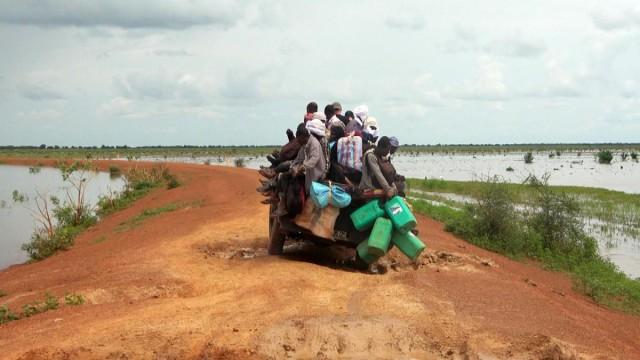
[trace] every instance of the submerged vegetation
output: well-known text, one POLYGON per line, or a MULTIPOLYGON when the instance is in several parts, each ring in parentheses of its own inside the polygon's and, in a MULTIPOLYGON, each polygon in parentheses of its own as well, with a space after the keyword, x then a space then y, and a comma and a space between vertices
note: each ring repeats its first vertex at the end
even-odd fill
MULTIPOLYGON (((472 182, 458 182, 439 180, 411 180, 412 195, 416 196, 414 203, 416 211, 430 216, 446 224, 446 229, 479 246, 518 259, 533 259, 554 270, 566 271, 572 274, 577 288, 597 301, 613 308, 640 315, 640 281, 630 279, 613 264, 599 255, 596 240, 586 233, 582 224, 582 214, 595 214, 601 210, 581 206, 589 203, 584 200, 585 188, 552 187, 547 184, 546 178, 540 179, 531 176, 524 184, 509 184, 493 178, 472 182), (446 192, 470 196, 467 202, 444 203, 431 197, 438 192, 446 192), (419 193, 420 189, 431 193, 419 193)), ((640 213, 640 196, 597 189, 591 189, 594 193, 590 199, 599 199, 604 202, 617 203, 620 197, 629 197, 637 208, 636 215, 640 213)))
POLYGON ((597 153, 596 156, 600 164, 610 164, 613 159, 613 154, 611 151, 607 150, 602 150, 597 153))
POLYGON ((526 164, 530 164, 533 163, 533 159, 534 159, 532 152, 526 152, 524 156, 524 161, 526 164))

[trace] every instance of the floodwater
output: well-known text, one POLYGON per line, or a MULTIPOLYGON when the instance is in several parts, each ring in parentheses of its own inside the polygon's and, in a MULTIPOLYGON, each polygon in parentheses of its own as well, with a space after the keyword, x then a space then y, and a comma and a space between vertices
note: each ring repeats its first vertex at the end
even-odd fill
MULTIPOLYGON (((31 210, 36 210, 35 199, 38 193, 49 196, 54 195, 62 200, 69 185, 63 181, 60 170, 52 168, 38 168, 33 174, 28 166, 0 165, 0 269, 28 260, 27 254, 20 249, 21 245, 29 240, 36 226, 31 210), (23 202, 14 202, 12 194, 14 190, 26 196, 27 200, 23 202)), ((99 195, 107 193, 109 190, 118 191, 122 189, 125 183, 119 178, 110 178, 109 174, 104 172, 91 172, 89 178, 86 193, 86 198, 91 207, 96 205, 99 195)))
POLYGON ((623 163, 617 155, 610 165, 598 163, 594 153, 568 153, 550 158, 548 153, 534 154, 534 160, 532 164, 524 164, 524 153, 515 152, 500 154, 487 153, 483 154, 433 154, 412 156, 406 154, 395 157, 393 161, 399 173, 404 175, 408 178, 434 178, 465 181, 485 179, 489 176, 497 175, 509 182, 519 183, 524 181, 531 173, 539 177, 545 174, 550 174, 549 183, 553 185, 566 185, 602 188, 630 193, 640 193, 640 163, 627 159, 623 163))
MULTIPOLYGON (((550 174, 549 183, 552 185, 565 185, 594 187, 633 193, 640 193, 640 163, 628 159, 623 162, 617 152, 611 165, 597 163, 594 152, 569 152, 550 158, 548 153, 534 153, 534 160, 532 164, 524 164, 524 152, 512 152, 510 153, 453 153, 413 154, 399 153, 394 157, 393 162, 398 172, 408 178, 430 178, 466 181, 483 179, 489 176, 497 175, 510 182, 523 182, 531 173, 539 177, 545 174, 550 174), (509 167, 513 171, 506 171, 509 167)), ((245 167, 255 169, 269 164, 265 157, 142 157, 137 160, 193 163, 228 166, 235 166, 236 158, 242 158, 245 167)))
MULTIPOLYGON (((605 258, 611 261, 623 272, 632 278, 640 278, 640 235, 636 232, 625 231, 625 226, 619 224, 607 223, 598 219, 585 217, 581 219, 585 232, 596 240, 598 244, 599 253, 605 258)), ((424 195, 438 199, 445 199, 461 205, 476 202, 473 197, 451 193, 446 193, 432 192, 417 190, 411 190, 410 195, 415 195, 418 199, 429 202, 438 206, 449 206, 444 202, 428 199, 420 198, 420 195, 424 195)), ((521 211, 525 210, 523 205, 516 205, 516 210, 521 211)))

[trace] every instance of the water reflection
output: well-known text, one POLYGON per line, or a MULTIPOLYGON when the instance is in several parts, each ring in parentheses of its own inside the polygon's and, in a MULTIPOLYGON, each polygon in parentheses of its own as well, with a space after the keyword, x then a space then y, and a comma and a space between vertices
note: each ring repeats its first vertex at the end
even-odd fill
MULTIPOLYGON (((29 209, 35 209, 35 200, 37 193, 57 196, 62 199, 69 184, 64 182, 59 170, 51 168, 31 168, 24 166, 0 165, 0 269, 5 268, 9 265, 26 261, 28 257, 20 248, 21 244, 29 240, 36 225, 29 209), (14 190, 21 194, 26 195, 26 201, 22 203, 13 202, 12 194, 14 190)), ((121 190, 124 184, 123 180, 118 177, 112 177, 106 172, 91 173, 85 196, 90 205, 94 207, 100 194, 104 194, 111 190, 117 191, 121 190)))

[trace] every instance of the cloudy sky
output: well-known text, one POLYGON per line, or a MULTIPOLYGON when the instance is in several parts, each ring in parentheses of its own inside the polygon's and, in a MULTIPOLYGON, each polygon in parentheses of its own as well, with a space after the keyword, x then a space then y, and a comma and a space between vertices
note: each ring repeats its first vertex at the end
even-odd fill
POLYGON ((338 99, 346 110, 366 102, 385 134, 397 136, 405 143, 640 142, 640 6, 636 0, 603 2, 591 0, 483 1, 300 1, 108 0, 0 0, 0 144, 22 145, 47 143, 63 145, 276 144, 285 141, 284 130, 300 122, 307 102, 313 100, 322 106, 338 99))

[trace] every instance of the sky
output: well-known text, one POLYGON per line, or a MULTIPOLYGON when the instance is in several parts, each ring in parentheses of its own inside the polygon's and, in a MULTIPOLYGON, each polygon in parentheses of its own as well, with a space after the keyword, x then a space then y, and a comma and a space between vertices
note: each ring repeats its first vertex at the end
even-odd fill
POLYGON ((0 0, 0 145, 202 145, 256 145, 284 143, 286 127, 293 128, 302 120, 307 102, 316 101, 321 107, 336 100, 347 110, 366 103, 372 116, 377 117, 382 134, 397 136, 403 144, 528 143, 548 142, 640 142, 640 6, 637 1, 554 0, 414 1, 313 1, 121 0, 0 0))

